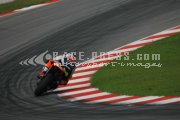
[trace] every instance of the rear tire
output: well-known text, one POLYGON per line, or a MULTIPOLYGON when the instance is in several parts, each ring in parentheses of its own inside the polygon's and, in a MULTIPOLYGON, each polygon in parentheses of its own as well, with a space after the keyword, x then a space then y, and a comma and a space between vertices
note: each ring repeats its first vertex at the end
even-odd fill
POLYGON ((35 96, 40 96, 45 92, 47 91, 47 87, 50 85, 53 78, 53 75, 51 74, 47 74, 45 78, 44 78, 39 82, 37 87, 34 92, 35 96))

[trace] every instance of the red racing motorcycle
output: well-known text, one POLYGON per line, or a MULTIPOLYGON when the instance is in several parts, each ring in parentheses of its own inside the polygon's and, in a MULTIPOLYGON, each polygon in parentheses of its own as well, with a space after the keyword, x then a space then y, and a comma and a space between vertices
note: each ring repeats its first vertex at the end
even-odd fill
MULTIPOLYGON (((64 74, 64 70, 58 62, 54 62, 54 63, 49 64, 48 69, 47 67, 43 67, 43 69, 46 69, 46 73, 40 78, 37 84, 37 86, 34 92, 34 93, 36 96, 40 96, 42 95, 49 90, 56 89, 58 85, 58 81, 59 83, 62 79, 63 81, 64 74)), ((51 62, 50 60, 49 62, 51 62)))

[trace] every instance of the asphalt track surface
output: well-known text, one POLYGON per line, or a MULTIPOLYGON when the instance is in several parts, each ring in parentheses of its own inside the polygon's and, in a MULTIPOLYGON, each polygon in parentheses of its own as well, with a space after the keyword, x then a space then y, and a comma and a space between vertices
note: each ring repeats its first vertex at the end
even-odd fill
POLYGON ((58 98, 56 94, 52 94, 40 97, 34 97, 33 91, 36 86, 36 74, 41 66, 36 67, 28 66, 21 66, 18 64, 20 61, 41 53, 47 50, 52 51, 82 51, 86 52, 86 57, 90 57, 90 53, 93 51, 108 51, 125 44, 136 40, 146 36, 180 24, 180 0, 119 0, 64 0, 62 2, 22 13, 0 18, 0 53, 1 57, 0 82, 0 120, 12 119, 25 120, 23 119, 29 120, 64 119, 81 119, 118 120, 122 119, 131 120, 151 119, 164 120, 180 120, 180 105, 141 106, 130 106, 124 105, 120 106, 102 105, 89 105, 79 102, 69 102, 63 98, 58 98))

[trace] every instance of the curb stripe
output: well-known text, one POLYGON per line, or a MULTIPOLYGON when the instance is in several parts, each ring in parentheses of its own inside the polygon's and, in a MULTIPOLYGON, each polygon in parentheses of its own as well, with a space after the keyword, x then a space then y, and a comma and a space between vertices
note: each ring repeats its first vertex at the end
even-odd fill
POLYGON ((71 97, 75 98, 87 96, 91 95, 95 95, 103 92, 99 90, 92 90, 94 91, 89 91, 81 93, 74 94, 72 95, 68 95, 71 97))
POLYGON ((176 26, 178 27, 175 27, 171 30, 180 29, 180 26, 176 26))
POLYGON ((167 33, 169 34, 164 34, 152 36, 149 37, 144 39, 145 40, 156 38, 164 37, 168 37, 173 35, 177 33, 167 33))
MULTIPOLYGON (((93 88, 92 86, 84 86, 86 87, 82 87, 74 89, 63 90, 63 92, 61 91, 58 92, 60 93, 64 93, 73 92, 77 91, 82 90, 93 88)), ((95 87, 94 89, 96 89, 95 87)))
POLYGON ((69 96, 82 93, 87 92, 97 91, 98 90, 94 88, 90 88, 88 89, 78 90, 71 92, 73 91, 69 92, 65 92, 61 94, 58 95, 62 96, 69 96))
POLYGON ((159 98, 161 97, 157 97, 156 95, 156 97, 152 96, 147 96, 149 97, 143 97, 135 99, 122 101, 114 104, 129 104, 141 102, 150 100, 154 99, 159 98))
POLYGON ((84 100, 90 98, 96 97, 99 96, 103 96, 111 93, 101 92, 99 92, 99 93, 87 95, 79 97, 75 97, 69 100, 71 101, 75 101, 84 100))
POLYGON ((118 96, 113 97, 107 98, 109 97, 102 99, 90 101, 92 99, 89 99, 89 102, 85 102, 88 103, 104 103, 108 101, 119 99, 125 98, 129 98, 131 96, 122 95, 121 97, 120 95, 118 96))
POLYGON ((91 77, 93 75, 91 74, 87 75, 81 76, 73 77, 69 80, 72 80, 84 78, 91 77))
POLYGON ((114 104, 122 101, 129 100, 133 99, 140 98, 139 96, 129 96, 127 97, 118 99, 105 102, 103 103, 108 104, 114 104))
POLYGON ((138 104, 146 104, 155 103, 155 102, 169 99, 174 98, 172 97, 168 97, 164 96, 166 97, 162 97, 150 100, 139 102, 135 103, 138 104))
POLYGON ((147 43, 138 44, 132 45, 128 45, 121 48, 120 49, 120 50, 129 48, 138 47, 143 47, 143 46, 151 44, 153 42, 149 42, 147 43))
POLYGON ((86 87, 90 86, 90 83, 88 83, 86 84, 77 85, 66 87, 62 87, 64 86, 59 85, 57 89, 53 90, 56 92, 60 91, 69 90, 80 88, 86 87))
POLYGON ((69 84, 64 87, 66 87, 78 85, 83 84, 89 83, 89 81, 84 81, 82 82, 78 82, 69 84))
POLYGON ((9 15, 15 13, 15 11, 12 11, 10 12, 1 13, 0 16, 0 17, 9 15))
POLYGON ((74 77, 72 78, 70 78, 69 82, 71 81, 75 81, 78 80, 76 81, 80 80, 78 81, 83 80, 81 81, 86 80, 91 78, 89 77, 79 78, 75 79, 74 77))
POLYGON ((178 102, 179 101, 180 103, 180 97, 178 98, 174 97, 176 98, 173 98, 165 100, 154 102, 150 104, 166 104, 174 102, 178 102))
POLYGON ((93 68, 82 70, 77 71, 75 70, 74 74, 84 72, 92 71, 96 71, 100 69, 102 67, 95 67, 93 68))
POLYGON ((81 71, 90 69, 100 67, 100 68, 104 65, 95 65, 93 66, 81 67, 77 67, 75 71, 81 71))
POLYGON ((78 73, 73 74, 72 78, 73 77, 76 77, 81 76, 94 74, 97 70, 93 70, 95 71, 90 71, 78 73))
POLYGON ((118 95, 113 94, 109 94, 107 95, 101 96, 87 99, 87 101, 95 101, 109 98, 117 97, 118 95))
MULTIPOLYGON (((125 46, 131 45, 140 44, 147 43, 151 43, 155 41, 159 40, 159 38, 153 38, 155 39, 143 40, 139 40, 134 42, 127 45, 125 46)), ((161 37, 162 40, 164 37, 161 37)))
POLYGON ((4 13, 0 13, 0 17, 5 17, 3 16, 11 15, 17 13, 26 11, 30 10, 44 6, 45 6, 61 1, 59 0, 49 0, 49 1, 37 4, 22 8, 7 12, 4 13))
POLYGON ((144 104, 156 105, 165 104, 176 103, 176 104, 180 103, 180 97, 178 96, 137 96, 119 95, 101 91, 97 88, 95 88, 90 84, 90 80, 93 74, 99 70, 107 63, 111 62, 112 60, 124 55, 124 53, 130 52, 150 44, 155 41, 157 41, 175 34, 180 31, 180 26, 175 27, 158 33, 139 40, 123 46, 108 52, 103 55, 97 57, 81 64, 81 65, 77 67, 73 76, 70 80, 68 85, 66 86, 61 86, 56 90, 61 92, 59 92, 59 97, 65 97, 69 98, 70 101, 82 101, 90 104, 94 103, 111 104, 115 105, 124 104, 139 104, 137 105, 144 104))
POLYGON ((81 82, 86 81, 90 81, 90 78, 84 78, 82 79, 70 80, 68 83, 68 84, 73 83, 81 82))
POLYGON ((180 32, 180 29, 168 29, 170 30, 166 30, 153 35, 154 36, 166 34, 171 34, 175 33, 180 32))

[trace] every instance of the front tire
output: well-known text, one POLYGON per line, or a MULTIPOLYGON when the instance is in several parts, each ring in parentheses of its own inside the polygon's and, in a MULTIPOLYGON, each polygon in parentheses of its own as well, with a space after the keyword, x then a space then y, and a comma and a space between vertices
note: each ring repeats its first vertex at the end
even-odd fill
POLYGON ((50 85, 53 78, 53 75, 49 73, 50 74, 45 75, 47 76, 41 80, 40 81, 38 84, 38 85, 34 92, 35 96, 40 96, 45 92, 47 91, 47 87, 50 85))

